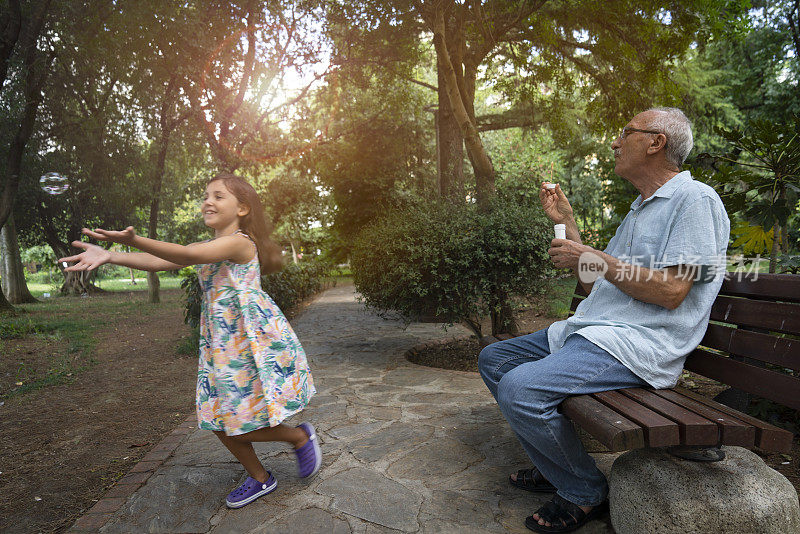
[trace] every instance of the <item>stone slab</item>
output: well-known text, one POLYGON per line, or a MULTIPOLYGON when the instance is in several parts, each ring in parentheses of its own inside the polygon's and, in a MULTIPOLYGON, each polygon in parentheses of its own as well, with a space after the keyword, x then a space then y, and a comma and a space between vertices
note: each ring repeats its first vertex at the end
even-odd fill
POLYGON ((224 498, 241 478, 241 467, 233 465, 226 467, 195 467, 180 465, 161 470, 150 478, 117 512, 101 531, 105 534, 120 533, 174 533, 207 532, 210 528, 210 520, 224 502, 224 498))
POLYGON ((405 532, 416 532, 420 529, 417 517, 422 498, 406 487, 370 469, 359 467, 339 473, 321 483, 316 489, 318 493, 332 497, 332 509, 355 516, 366 521, 405 532))

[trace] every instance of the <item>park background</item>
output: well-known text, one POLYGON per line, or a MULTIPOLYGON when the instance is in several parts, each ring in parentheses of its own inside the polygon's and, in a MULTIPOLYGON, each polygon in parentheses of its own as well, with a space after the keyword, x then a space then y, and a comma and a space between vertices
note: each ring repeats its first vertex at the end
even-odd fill
MULTIPOLYGON (((2 498, 4 522, 26 517, 31 528, 62 528, 142 455, 139 451, 191 409, 198 297, 194 270, 153 275, 107 265, 92 273, 65 273, 55 258, 72 254, 81 228, 134 226, 141 235, 185 244, 210 237, 199 216, 199 205, 207 179, 224 170, 246 177, 260 194, 286 257, 285 271, 264 278, 263 286, 286 310, 300 310, 309 297, 330 284, 353 282, 367 305, 389 316, 466 324, 475 335, 518 333, 566 313, 573 281, 550 267, 546 251, 553 229, 537 208, 540 182, 558 182, 572 203, 585 242, 602 249, 627 211, 637 191, 614 175, 610 144, 633 114, 660 104, 681 107, 693 123, 696 143, 685 168, 720 192, 732 221, 731 269, 797 273, 800 166, 800 4, 793 0, 616 1, 240 1, 4 0, 0 17, 0 133, 1 317, 0 322, 0 421, 19 426, 2 453, 0 484, 26 495, 24 507, 2 498), (86 394, 73 399, 77 411, 102 388, 130 388, 114 402, 136 406, 141 428, 134 431, 129 421, 100 439, 75 438, 69 454, 49 437, 48 425, 81 425, 105 433, 103 407, 90 409, 85 421, 47 410, 70 387, 86 394), (36 508, 35 470, 22 465, 94 464, 75 491, 51 498, 49 515, 36 508), (102 453, 84 444, 126 439, 127 456, 110 447, 102 453), (130 402, 133 389, 145 403, 130 402), (133 383, 113 378, 128 373, 133 383)), ((452 347, 432 357, 440 364, 466 369, 475 358, 474 345, 452 347)), ((753 409, 797 430, 797 416, 754 402, 753 409)))

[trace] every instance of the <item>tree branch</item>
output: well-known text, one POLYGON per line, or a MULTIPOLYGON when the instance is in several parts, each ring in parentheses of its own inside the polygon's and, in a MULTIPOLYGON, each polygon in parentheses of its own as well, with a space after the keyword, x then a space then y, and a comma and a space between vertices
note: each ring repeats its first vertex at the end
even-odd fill
POLYGON ((793 9, 790 7, 787 13, 787 18, 791 29, 791 33, 795 48, 795 58, 800 57, 800 0, 795 0, 793 9))
POLYGON ((2 27, 2 36, 0 39, 0 89, 4 84, 8 69, 8 62, 19 37, 21 26, 21 13, 19 0, 9 0, 9 11, 4 11, 0 27, 2 27))
POLYGON ((500 130, 517 127, 524 128, 532 128, 540 126, 546 122, 543 115, 530 108, 520 107, 516 107, 499 114, 490 114, 482 115, 477 117, 477 129, 479 132, 500 130))
POLYGON ((405 77, 406 80, 419 85, 438 92, 438 87, 435 86, 419 80, 409 77, 405 77))

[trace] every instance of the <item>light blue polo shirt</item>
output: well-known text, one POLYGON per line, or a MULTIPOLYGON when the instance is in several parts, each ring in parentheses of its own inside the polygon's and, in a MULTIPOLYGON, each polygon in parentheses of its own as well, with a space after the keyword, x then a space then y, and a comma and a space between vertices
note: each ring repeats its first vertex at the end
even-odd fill
POLYGON ((711 281, 696 281, 683 302, 674 310, 636 300, 604 278, 596 280, 588 297, 578 306, 575 314, 567 320, 556 322, 547 330, 550 352, 560 349, 569 335, 578 334, 604 349, 654 388, 670 388, 677 383, 686 357, 700 342, 706 330, 711 308, 723 281, 730 222, 721 200, 713 188, 692 179, 688 170, 676 175, 661 187, 648 199, 637 198, 606 249, 606 253, 626 262, 657 269, 675 265, 697 265, 711 268, 711 281))

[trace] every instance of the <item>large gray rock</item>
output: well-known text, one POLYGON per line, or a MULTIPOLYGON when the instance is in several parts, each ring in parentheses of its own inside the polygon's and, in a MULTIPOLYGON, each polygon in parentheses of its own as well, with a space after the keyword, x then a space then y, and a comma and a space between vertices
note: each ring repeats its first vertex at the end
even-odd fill
POLYGON ((662 449, 639 449, 621 455, 613 464, 609 481, 612 523, 618 534, 637 534, 645 532, 654 534, 719 533, 734 532, 738 534, 781 534, 800 532, 800 507, 797 493, 789 481, 778 472, 768 467, 758 455, 739 447, 725 447, 726 459, 719 462, 695 462, 678 459, 662 449))

